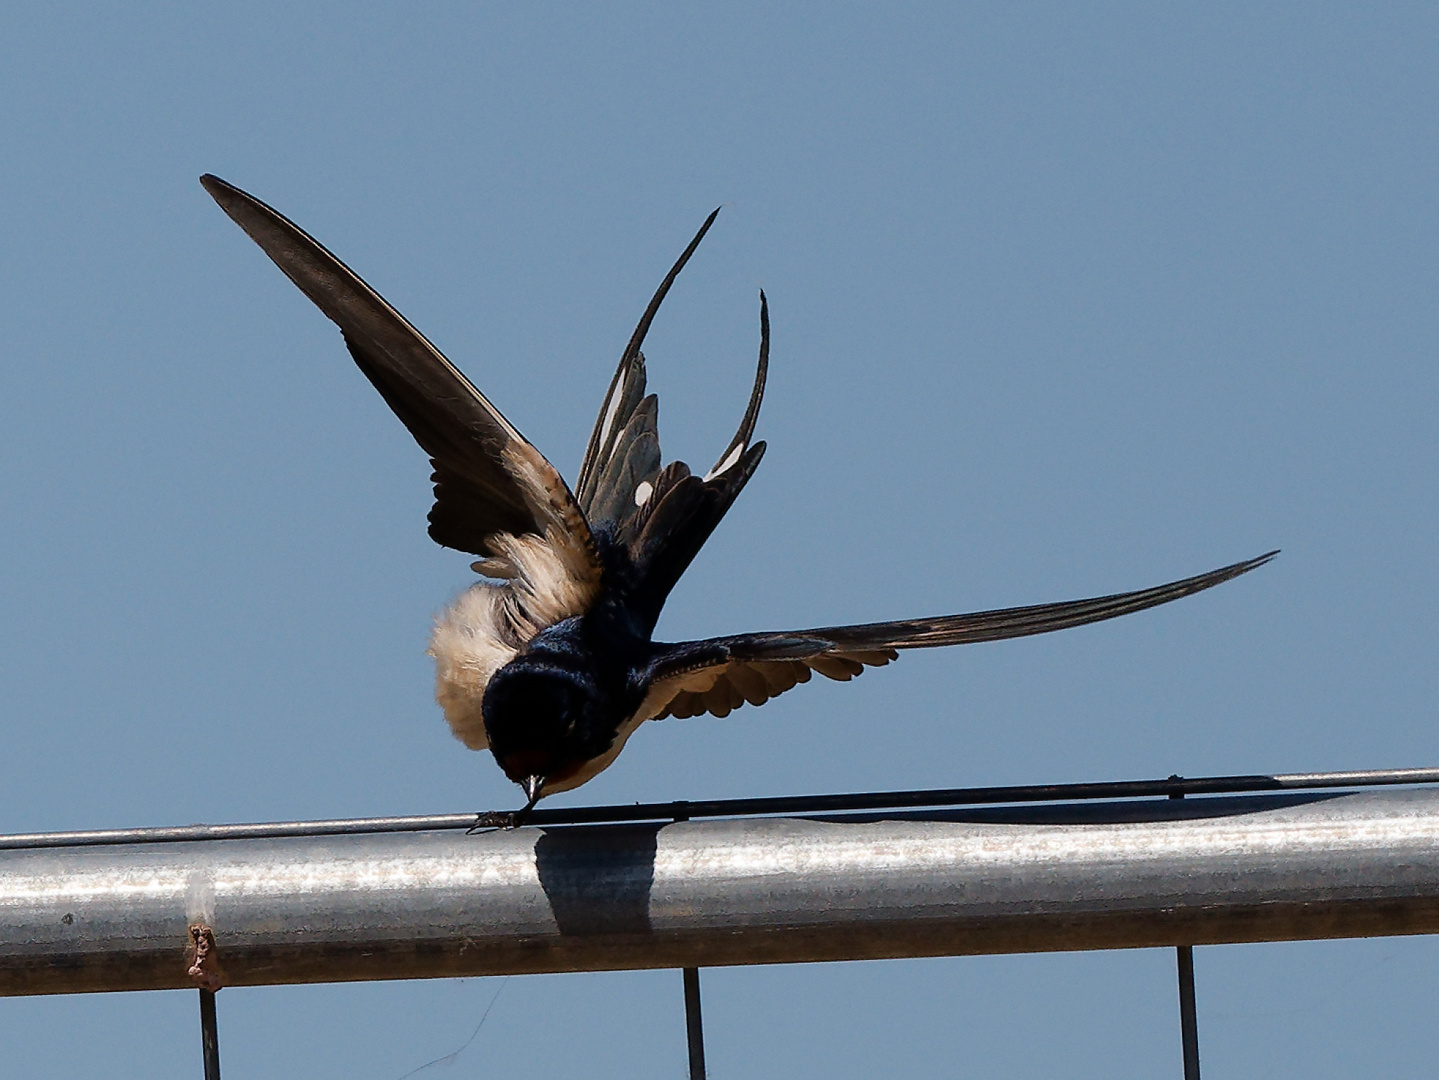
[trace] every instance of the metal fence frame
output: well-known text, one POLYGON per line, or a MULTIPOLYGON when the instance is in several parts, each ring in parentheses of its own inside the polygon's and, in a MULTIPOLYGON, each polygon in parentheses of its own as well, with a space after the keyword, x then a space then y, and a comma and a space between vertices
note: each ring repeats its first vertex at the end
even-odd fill
POLYGON ((1439 786, 1392 792, 1362 789, 1439 783, 1439 769, 1414 769, 903 792, 543 810, 526 829, 466 836, 473 814, 0 836, 0 995, 198 986, 206 1080, 220 1075, 214 991, 225 985, 637 967, 682 967, 691 1077, 705 1075, 698 968, 711 965, 1170 945, 1176 948, 1184 1076, 1199 1077, 1192 947, 1198 943, 1439 933, 1439 786))

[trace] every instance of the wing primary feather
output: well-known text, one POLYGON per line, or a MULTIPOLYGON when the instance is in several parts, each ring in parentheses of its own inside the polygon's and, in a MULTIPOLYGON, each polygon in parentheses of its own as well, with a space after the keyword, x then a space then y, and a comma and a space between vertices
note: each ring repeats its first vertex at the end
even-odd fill
POLYGON ((1146 589, 1089 599, 1046 604, 952 616, 802 631, 798 633, 832 641, 835 653, 854 648, 903 649, 974 643, 1045 633, 1114 618, 1154 607, 1212 588, 1266 564, 1279 553, 1273 552, 1185 579, 1146 589))
POLYGON ((730 468, 747 448, 752 437, 762 402, 766 383, 770 345, 770 325, 765 293, 760 289, 760 313, 761 339, 756 373, 749 402, 737 433, 715 465, 703 479, 707 481, 730 468))
POLYGON ((646 705, 651 716, 688 716, 712 709, 711 702, 727 702, 734 688, 755 689, 747 672, 756 670, 784 676, 769 688, 771 697, 807 680, 811 670, 833 679, 848 680, 867 666, 882 666, 897 657, 897 650, 974 643, 1050 632, 1133 613, 1203 591, 1264 565, 1279 553, 1274 552, 1153 588, 1081 600, 949 616, 805 630, 746 634, 659 646, 648 672, 652 687, 646 705), (711 672, 718 681, 706 696, 679 697, 687 685, 711 672), (790 682, 781 664, 797 677, 790 682))
POLYGON ((575 579, 597 588, 601 570, 586 520, 558 472, 432 343, 333 253, 274 208, 209 173, 200 182, 221 207, 329 319, 338 325, 355 362, 433 461, 436 502, 430 516, 430 534, 440 544, 483 556, 493 555, 494 538, 502 534, 530 534, 551 538, 575 579))
POLYGON ((325 246, 272 207, 214 175, 206 174, 200 178, 204 188, 315 305, 353 341, 383 337, 387 351, 407 353, 416 349, 426 354, 425 360, 479 400, 488 419, 511 439, 524 440, 520 433, 426 337, 325 246))

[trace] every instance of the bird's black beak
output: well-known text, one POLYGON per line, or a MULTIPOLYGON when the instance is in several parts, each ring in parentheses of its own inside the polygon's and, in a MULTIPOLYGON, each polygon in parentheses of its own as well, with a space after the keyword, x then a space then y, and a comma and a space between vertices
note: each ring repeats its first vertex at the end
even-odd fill
POLYGON ((540 801, 540 796, 544 789, 544 777, 529 777, 521 786, 525 791, 525 808, 520 813, 527 814, 534 809, 535 802, 540 801))

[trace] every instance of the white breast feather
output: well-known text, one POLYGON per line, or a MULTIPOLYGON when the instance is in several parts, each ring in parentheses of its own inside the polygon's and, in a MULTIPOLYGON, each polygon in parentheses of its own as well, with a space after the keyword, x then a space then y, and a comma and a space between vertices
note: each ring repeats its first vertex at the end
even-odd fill
POLYGON ((594 582, 578 580, 568 566, 573 556, 557 538, 500 533, 488 540, 493 556, 487 563, 503 571, 507 581, 479 581, 459 595, 436 619, 427 651, 436 661, 436 697, 455 736, 472 750, 486 749, 487 743, 481 708, 484 691, 492 675, 516 656, 520 648, 544 628, 586 611, 598 591, 594 582))

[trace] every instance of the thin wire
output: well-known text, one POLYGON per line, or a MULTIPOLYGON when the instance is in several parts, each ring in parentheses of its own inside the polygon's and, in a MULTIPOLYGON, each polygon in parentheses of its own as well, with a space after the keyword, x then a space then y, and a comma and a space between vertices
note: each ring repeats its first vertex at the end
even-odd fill
POLYGON ((448 1054, 430 1061, 404 1074, 398 1080, 405 1080, 433 1066, 451 1064, 474 1042, 489 1016, 510 977, 506 975, 501 980, 499 985, 471 1035, 459 1048, 448 1054))
MULTIPOLYGON (((874 810, 896 810, 981 805, 1138 798, 1439 783, 1439 768, 1316 773, 1262 774, 1188 778, 1177 776, 1154 780, 923 790, 662 803, 533 810, 526 823, 534 826, 664 821, 692 818, 764 816, 874 810)), ((0 835, 0 850, 101 845, 302 837, 471 829, 476 823, 476 814, 441 815, 259 823, 0 835)))

